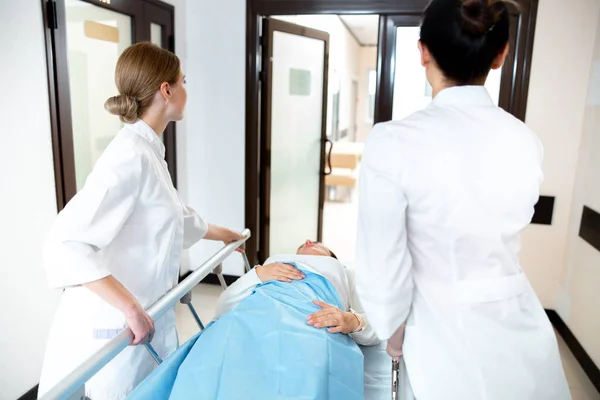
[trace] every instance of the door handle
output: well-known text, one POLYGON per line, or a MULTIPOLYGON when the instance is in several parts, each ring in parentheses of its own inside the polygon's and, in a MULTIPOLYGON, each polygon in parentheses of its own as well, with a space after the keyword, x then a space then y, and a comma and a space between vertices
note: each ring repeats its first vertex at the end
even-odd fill
POLYGON ((333 148, 333 143, 331 140, 327 139, 326 140, 326 145, 329 144, 330 144, 329 150, 327 153, 327 163, 328 171, 325 171, 325 176, 330 175, 331 175, 332 171, 331 157, 333 148))

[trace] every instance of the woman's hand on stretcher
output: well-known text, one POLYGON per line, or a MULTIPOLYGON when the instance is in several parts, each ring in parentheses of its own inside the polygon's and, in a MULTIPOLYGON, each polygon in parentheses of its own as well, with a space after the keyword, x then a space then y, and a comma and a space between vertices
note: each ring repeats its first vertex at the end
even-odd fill
POLYGON ((257 266, 255 269, 258 276, 260 280, 264 283, 271 281, 275 281, 290 282, 293 280, 301 280, 305 278, 305 275, 299 270, 293 266, 288 264, 280 263, 274 263, 263 266, 257 266))
POLYGON ((313 326, 316 328, 328 328, 328 332, 333 333, 339 333, 348 334, 356 332, 360 326, 360 322, 355 314, 349 312, 345 312, 333 306, 323 302, 316 300, 312 302, 323 309, 310 315, 307 319, 308 324, 313 326))
POLYGON ((404 338, 406 324, 405 323, 401 325, 387 342, 387 353, 395 360, 399 360, 403 354, 403 350, 402 350, 404 338))

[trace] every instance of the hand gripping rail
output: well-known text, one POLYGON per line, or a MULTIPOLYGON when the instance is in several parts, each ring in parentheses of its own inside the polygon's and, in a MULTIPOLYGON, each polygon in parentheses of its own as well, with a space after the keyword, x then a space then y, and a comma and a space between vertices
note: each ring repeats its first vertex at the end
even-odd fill
MULTIPOLYGON (((130 329, 126 326, 118 335, 79 366, 43 396, 39 400, 67 400, 75 397, 71 397, 79 392, 86 382, 131 343, 133 337, 130 329)), ((175 306, 177 302, 189 292, 203 279, 214 270, 230 255, 244 244, 252 234, 247 228, 241 233, 246 237, 239 241, 226 245, 179 284, 146 310, 153 320, 160 318, 167 310, 175 306)))

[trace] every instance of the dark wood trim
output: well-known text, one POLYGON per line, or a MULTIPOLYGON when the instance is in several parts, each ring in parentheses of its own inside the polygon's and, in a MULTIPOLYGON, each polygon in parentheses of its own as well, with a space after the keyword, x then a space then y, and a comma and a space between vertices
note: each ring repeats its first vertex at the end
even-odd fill
POLYGON ((271 34, 275 31, 283 32, 295 35, 311 38, 328 42, 329 38, 329 34, 327 33, 300 25, 276 19, 265 19, 264 27, 268 28, 268 32, 265 32, 263 27, 263 37, 269 47, 269 54, 272 54, 272 42, 267 40, 269 34, 271 34))
POLYGON ((260 204, 259 193, 259 175, 261 171, 259 161, 260 157, 259 115, 260 94, 259 89, 259 57, 260 41, 259 26, 260 18, 255 9, 253 1, 247 1, 246 28, 246 86, 245 159, 245 226, 253 233, 246 243, 246 252, 251 265, 255 265, 258 259, 260 230, 258 221, 260 204))
POLYGON ((597 250, 600 251, 600 213, 587 206, 584 206, 582 214, 579 236, 597 250))
MULTIPOLYGON (((325 163, 326 159, 326 145, 328 140, 327 135, 327 120, 329 81, 329 67, 330 45, 330 34, 325 32, 326 38, 321 39, 324 40, 324 61, 322 102, 321 121, 321 146, 320 153, 321 157, 320 162, 319 179, 319 201, 318 212, 317 241, 322 242, 323 238, 323 229, 324 207, 327 189, 325 188, 326 167, 325 163)), ((324 32, 318 32, 322 34, 324 32)))
POLYGON ((396 39, 398 27, 414 27, 420 25, 421 19, 420 15, 385 15, 380 18, 380 28, 379 32, 377 82, 374 124, 392 120, 395 77, 395 68, 397 56, 396 51, 396 39))
POLYGON ((36 385, 31 389, 20 397, 19 396, 18 400, 36 400, 38 397, 38 389, 39 385, 36 385))
POLYGON ((270 252, 270 195, 271 187, 270 183, 271 179, 271 129, 272 117, 271 113, 272 93, 272 82, 273 78, 271 68, 272 64, 273 46, 272 40, 277 21, 266 18, 263 19, 261 44, 262 44, 261 90, 260 125, 260 172, 259 180, 260 190, 259 194, 260 198, 260 231, 258 255, 259 259, 266 257, 270 252))
POLYGON ((175 9, 176 8, 172 5, 159 0, 142 0, 144 3, 152 5, 157 6, 167 11, 174 13, 175 9))
POLYGON ((139 11, 141 4, 142 0, 112 0, 108 3, 103 2, 98 0, 79 0, 108 10, 130 15, 132 17, 137 15, 139 11))
POLYGON ((552 225, 553 217, 555 202, 555 197, 547 196, 540 196, 539 200, 534 207, 534 214, 531 223, 533 224, 548 225, 552 225))
MULTIPOLYGON (((211 273, 205 277, 201 282, 201 283, 206 284, 220 285, 220 282, 216 274, 211 273)), ((223 276, 227 285, 230 286, 237 281, 240 277, 232 275, 228 275, 224 274, 223 276)))
POLYGON ((550 321, 567 345, 596 389, 600 392, 600 370, 569 328, 555 310, 545 310, 550 321))
MULTIPOLYGON (((73 127, 71 105, 67 47, 65 0, 41 0, 45 31, 50 111, 55 178, 58 210, 60 211, 77 192, 74 150, 73 143, 73 127)), ((165 43, 173 52, 174 48, 174 7, 157 0, 112 0, 109 4, 94 0, 79 0, 95 6, 130 16, 132 20, 132 43, 150 40, 150 24, 146 18, 147 4, 153 9, 153 16, 166 12, 170 13, 168 17, 169 23, 163 20, 163 33, 168 35, 165 43)), ((176 140, 174 124, 170 124, 165 135, 166 159, 175 185, 176 183, 176 140)))
POLYGON ((395 41, 390 43, 388 38, 395 37, 392 32, 395 28, 387 15, 381 15, 379 21, 378 51, 377 49, 376 91, 373 122, 376 124, 385 121, 389 110, 391 115, 392 105, 391 100, 393 96, 393 90, 391 90, 390 85, 384 85, 383 82, 393 82, 395 76, 389 68, 390 64, 388 60, 394 53, 394 47, 395 41))
POLYGON ((522 28, 519 33, 520 37, 520 42, 519 46, 520 50, 516 66, 517 68, 517 75, 515 78, 517 85, 515 104, 511 111, 520 120, 525 121, 527 105, 532 62, 536 23, 537 23, 538 0, 522 0, 523 7, 527 5, 527 12, 522 14, 521 19, 522 28))
POLYGON ((259 180, 260 192, 260 226, 258 254, 258 259, 265 259, 270 253, 270 203, 271 157, 272 84, 272 78, 273 38, 274 32, 282 32, 323 41, 324 48, 322 108, 321 135, 321 150, 320 177, 318 223, 316 240, 322 240, 323 210, 325 199, 325 164, 323 159, 325 152, 327 115, 329 55, 329 34, 302 26, 274 19, 266 18, 263 21, 263 28, 262 43, 263 47, 262 68, 261 104, 260 149, 260 175, 259 180))
POLYGON ((56 88, 56 79, 55 74, 56 70, 54 52, 54 39, 56 11, 56 3, 52 1, 41 0, 46 48, 47 72, 51 130, 53 154, 54 174, 56 190, 57 209, 61 209, 65 203, 65 191, 63 181, 63 171, 59 130, 58 111, 56 88))
MULTIPOLYGON (((151 23, 159 24, 162 28, 162 46, 175 54, 175 24, 174 7, 156 0, 143 0, 144 13, 143 24, 144 32, 139 41, 151 41, 151 23)), ((168 124, 164 134, 165 157, 172 180, 174 186, 177 187, 177 165, 176 142, 176 125, 174 121, 168 124)))
POLYGON ((50 30, 51 44, 47 51, 48 58, 47 63, 48 75, 53 77, 49 82, 49 91, 51 120, 56 122, 52 125, 52 132, 54 155, 55 175, 57 194, 57 205, 59 210, 63 208, 76 192, 76 180, 73 141, 70 93, 67 52, 66 21, 64 0, 46 0, 46 9, 53 7, 54 11, 53 17, 57 26, 53 28, 48 24, 50 17, 46 14, 46 30, 50 30))
POLYGON ((272 16, 277 15, 314 14, 417 14, 421 14, 430 0, 347 0, 343 1, 337 0, 267 0, 249 0, 248 3, 252 3, 256 15, 272 16))

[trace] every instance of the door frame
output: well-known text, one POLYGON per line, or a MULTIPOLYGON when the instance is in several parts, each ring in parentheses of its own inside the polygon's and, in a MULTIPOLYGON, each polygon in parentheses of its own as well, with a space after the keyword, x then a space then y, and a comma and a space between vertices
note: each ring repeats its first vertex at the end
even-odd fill
MULTIPOLYGON (((73 132, 67 47, 65 0, 41 0, 45 36, 51 128, 57 207, 59 212, 77 192, 73 140, 73 132)), ((166 43, 168 50, 174 52, 174 33, 175 29, 174 16, 174 7, 159 0, 112 0, 108 2, 101 0, 78 0, 92 5, 130 16, 132 20, 132 43, 150 41, 150 21, 155 22, 150 16, 161 10, 170 14, 170 37, 166 43)), ((165 133, 166 160, 172 175, 174 185, 176 185, 176 147, 175 126, 172 122, 165 133)), ((162 23, 167 23, 163 16, 162 23)))
POLYGON ((324 49, 323 80, 324 84, 322 99, 321 143, 320 150, 321 158, 319 174, 319 205, 317 231, 318 229, 317 240, 322 241, 323 209, 325 197, 325 166, 324 157, 327 138, 327 113, 329 58, 329 34, 302 26, 278 20, 265 18, 263 22, 263 44, 266 50, 267 57, 262 57, 262 86, 261 91, 267 95, 261 97, 261 121, 265 121, 260 127, 261 137, 265 139, 261 141, 260 150, 262 155, 260 159, 260 197, 264 200, 259 204, 260 212, 263 217, 262 229, 258 232, 260 245, 259 254, 264 257, 269 254, 270 242, 270 194, 271 162, 271 147, 272 97, 273 79, 271 57, 273 53, 273 43, 271 39, 275 31, 282 32, 304 37, 320 40, 324 42, 324 49))
MULTIPOLYGON (((144 24, 148 28, 145 34, 148 38, 143 41, 150 41, 151 37, 150 31, 152 22, 162 26, 162 37, 163 47, 174 53, 175 53, 175 22, 174 7, 168 4, 155 0, 143 0, 144 12, 144 24), (165 9, 168 13, 164 13, 165 9)), ((176 122, 170 122, 167 127, 164 133, 165 158, 172 180, 174 186, 177 187, 177 165, 176 142, 176 122)))
MULTIPOLYGON (((246 16, 246 124, 245 213, 246 226, 254 233, 246 244, 249 261, 255 264, 259 261, 260 213, 260 144, 259 126, 260 82, 260 49, 261 45, 260 30, 261 16, 323 14, 377 14, 381 16, 391 15, 420 16, 430 0, 348 0, 344 1, 334 0, 247 0, 246 16)), ((519 25, 519 39, 515 49, 520 67, 511 83, 511 89, 515 103, 513 110, 518 118, 524 119, 526 109, 538 0, 518 0, 523 9, 519 25)), ((391 106, 386 106, 384 111, 383 105, 392 104, 393 88, 393 80, 385 79, 381 76, 387 67, 390 76, 389 68, 385 64, 385 44, 380 41, 378 46, 376 105, 374 124, 391 119, 391 106)), ((384 31, 380 25, 380 39, 384 31)))

